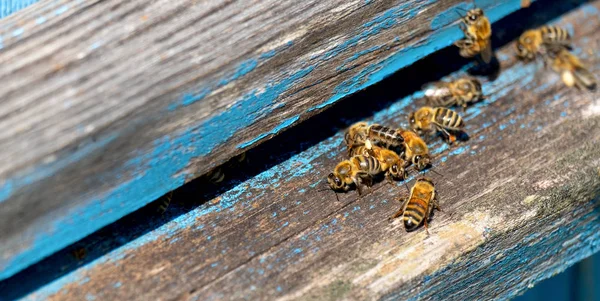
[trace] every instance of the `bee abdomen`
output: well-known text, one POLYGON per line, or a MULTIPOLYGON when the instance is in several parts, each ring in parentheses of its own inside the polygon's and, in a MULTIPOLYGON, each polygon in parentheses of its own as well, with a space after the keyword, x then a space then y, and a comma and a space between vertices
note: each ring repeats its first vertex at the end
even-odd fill
POLYGON ((544 42, 568 42, 570 39, 570 35, 567 30, 564 29, 556 26, 544 26, 540 29, 541 31, 544 42))
POLYGON ((370 156, 364 155, 358 155, 353 157, 353 159, 357 161, 358 163, 359 168, 363 171, 369 173, 367 174, 375 175, 381 172, 381 167, 379 161, 375 158, 370 156))
POLYGON ((424 200, 418 199, 411 199, 407 205, 406 209, 404 211, 403 217, 405 228, 409 231, 419 226, 425 217, 427 210, 427 204, 424 200))
POLYGON ((375 140, 376 140, 393 145, 401 145, 404 141, 403 137, 395 130, 381 125, 373 124, 369 129, 369 135, 375 140))
POLYGON ((459 129, 465 126, 462 118, 455 111, 445 108, 435 108, 434 121, 440 125, 445 128, 452 129, 459 129))

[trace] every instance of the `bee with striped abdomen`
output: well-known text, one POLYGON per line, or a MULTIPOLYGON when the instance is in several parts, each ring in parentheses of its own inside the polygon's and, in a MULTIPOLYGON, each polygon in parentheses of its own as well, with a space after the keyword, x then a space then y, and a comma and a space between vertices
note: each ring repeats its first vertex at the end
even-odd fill
POLYGON ((382 172, 380 162, 372 156, 362 155, 352 156, 349 160, 344 160, 337 165, 332 173, 329 174, 327 180, 330 188, 337 192, 339 190, 344 191, 348 191, 353 183, 356 187, 360 196, 362 194, 361 187, 364 184, 369 187, 372 185, 372 178, 382 172))
POLYGON ((485 99, 482 90, 482 86, 480 81, 474 78, 470 78, 461 78, 451 82, 437 82, 425 89, 425 94, 429 105, 436 106, 450 107, 451 106, 462 106, 464 110, 469 105, 481 100, 485 99))
POLYGON ((390 220, 401 216, 406 230, 408 232, 415 230, 419 225, 423 223, 428 234, 428 221, 434 208, 440 211, 441 210, 437 201, 436 189, 431 179, 425 177, 417 180, 411 189, 409 196, 402 201, 401 209, 396 212, 390 219, 390 220))
POLYGON ((573 54, 563 47, 557 47, 553 49, 549 49, 547 59, 548 60, 547 64, 551 66, 552 69, 560 74, 563 81, 569 88, 574 86, 579 89, 595 90, 597 85, 596 78, 583 64, 578 57, 573 54))
POLYGON ((490 21, 485 15, 482 9, 478 8, 473 8, 475 9, 468 10, 465 16, 461 18, 460 28, 465 35, 465 38, 454 43, 459 49, 459 53, 462 57, 469 58, 479 55, 484 63, 489 64, 492 58, 491 37, 492 31, 490 21))
POLYGON ((449 143, 454 143, 456 140, 456 136, 450 132, 454 132, 461 131, 464 126, 463 120, 458 113, 450 109, 439 107, 434 108, 425 106, 414 112, 409 113, 409 123, 412 129, 420 134, 426 132, 424 133, 442 132, 449 143))
POLYGON ((384 145, 388 148, 393 147, 400 147, 404 144, 404 139, 398 130, 376 124, 374 124, 369 127, 368 134, 368 138, 372 141, 376 143, 380 143, 384 145))
POLYGON ((409 130, 402 130, 401 134, 404 139, 404 159, 414 164, 417 170, 422 170, 428 167, 431 163, 431 158, 429 153, 427 144, 420 138, 418 134, 413 131, 409 130))
POLYGON ((399 133, 399 131, 394 129, 377 124, 368 125, 366 122, 359 122, 351 126, 345 136, 345 142, 350 153, 353 147, 363 145, 368 140, 375 145, 382 145, 388 148, 395 148, 402 147, 404 142, 403 138, 399 133))
POLYGON ((528 61, 535 59, 536 55, 546 55, 548 46, 561 46, 570 49, 571 47, 571 37, 567 30, 556 26, 542 26, 542 27, 525 31, 519 38, 515 45, 517 56, 520 59, 528 61))

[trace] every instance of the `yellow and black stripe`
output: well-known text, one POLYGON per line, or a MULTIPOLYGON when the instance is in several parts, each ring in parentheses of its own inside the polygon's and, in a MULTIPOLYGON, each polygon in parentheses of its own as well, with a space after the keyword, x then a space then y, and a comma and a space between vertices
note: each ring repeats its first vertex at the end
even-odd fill
POLYGON ((375 141, 379 141, 392 146, 401 146, 404 141, 403 137, 396 130, 383 126, 375 124, 371 126, 370 125, 368 133, 370 138, 375 141))
POLYGON ((365 173, 371 175, 375 175, 381 172, 381 166, 379 162, 376 158, 370 156, 362 155, 358 155, 351 158, 352 162, 353 160, 353 165, 357 167, 362 173, 365 173))
POLYGON ((543 26, 539 28, 541 33, 544 44, 566 44, 570 43, 571 38, 569 32, 565 29, 555 26, 543 26))
POLYGON ((462 118, 455 111, 445 108, 440 107, 434 109, 434 122, 440 126, 447 129, 453 130, 457 130, 464 127, 464 123, 462 118))
POLYGON ((411 196, 407 204, 403 214, 403 219, 404 225, 407 231, 410 231, 415 229, 422 223, 426 216, 429 209, 429 201, 424 199, 411 196))

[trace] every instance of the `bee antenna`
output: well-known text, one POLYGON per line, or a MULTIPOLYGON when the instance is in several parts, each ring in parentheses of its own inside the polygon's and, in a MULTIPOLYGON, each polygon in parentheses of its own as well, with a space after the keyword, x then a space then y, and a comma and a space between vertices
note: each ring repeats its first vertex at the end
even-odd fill
POLYGON ((406 182, 403 183, 405 187, 406 188, 408 193, 410 193, 410 190, 407 184, 406 183, 406 182))

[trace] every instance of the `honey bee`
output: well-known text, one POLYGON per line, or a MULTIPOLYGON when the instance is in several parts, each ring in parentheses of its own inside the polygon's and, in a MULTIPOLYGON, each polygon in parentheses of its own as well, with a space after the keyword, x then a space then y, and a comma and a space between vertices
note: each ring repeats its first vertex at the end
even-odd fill
POLYGON ((431 158, 428 149, 427 145, 414 131, 408 130, 401 130, 400 132, 405 142, 404 159, 414 164, 417 170, 422 170, 428 167, 431 162, 431 158))
POLYGON ((388 180, 404 180, 407 175, 405 169, 407 162, 403 159, 394 151, 371 144, 368 139, 365 144, 366 145, 357 146, 351 149, 351 156, 361 155, 365 155, 374 157, 379 162, 381 167, 381 171, 385 172, 385 175, 388 180))
POLYGON ((354 146, 364 145, 367 140, 374 144, 382 144, 389 148, 392 147, 402 147, 404 140, 397 130, 377 124, 368 125, 366 122, 359 122, 351 126, 345 136, 345 142, 350 152, 354 146))
POLYGON ((365 122, 359 122, 352 125, 345 134, 344 139, 347 146, 350 152, 355 146, 364 145, 365 140, 367 139, 369 125, 365 122))
POLYGON ((396 212, 390 219, 390 220, 401 216, 406 230, 408 232, 415 230, 419 225, 423 223, 428 234, 428 221, 434 208, 440 211, 442 211, 437 201, 436 189, 432 180, 425 177, 417 180, 411 189, 409 196, 402 201, 401 209, 396 212))
POLYGON ((451 82, 437 82, 425 90, 425 95, 430 105, 447 107, 452 106, 462 106, 464 111, 468 105, 476 102, 485 99, 482 90, 482 86, 480 81, 474 78, 461 78, 451 82))
POLYGON ((454 43, 459 49, 459 53, 462 57, 469 58, 473 57, 479 54, 481 58, 486 64, 490 62, 492 57, 491 39, 491 33, 492 33, 490 21, 484 14, 483 10, 479 8, 473 8, 475 9, 468 10, 465 16, 461 18, 462 23, 459 25, 466 37, 454 43))
POLYGON ((548 52, 548 63, 554 71, 559 73, 564 83, 569 87, 575 86, 579 89, 595 90, 597 85, 595 76, 589 71, 585 67, 578 57, 573 54, 563 47, 559 47, 548 52))
POLYGON ((435 108, 425 106, 416 111, 409 114, 409 123, 412 129, 419 133, 426 132, 430 133, 435 132, 442 132, 449 143, 454 143, 457 137, 448 131, 460 131, 464 126, 463 120, 458 113, 450 109, 437 107, 435 108))
POLYGON ((518 39, 515 45, 517 56, 520 59, 528 61, 533 60, 537 54, 546 55, 546 46, 561 46, 570 49, 571 39, 570 35, 567 30, 556 26, 542 26, 542 27, 525 31, 518 39))
POLYGON ((173 195, 173 191, 171 191, 166 195, 165 195, 163 199, 158 202, 156 211, 161 214, 163 214, 166 212, 172 201, 173 195))
POLYGON ((369 187, 372 185, 372 178, 381 172, 381 166, 378 160, 371 156, 363 155, 357 155, 341 162, 336 166, 333 172, 328 175, 327 180, 330 187, 335 191, 339 190, 348 191, 353 183, 356 187, 360 196, 362 194, 361 187, 362 183, 369 187))

